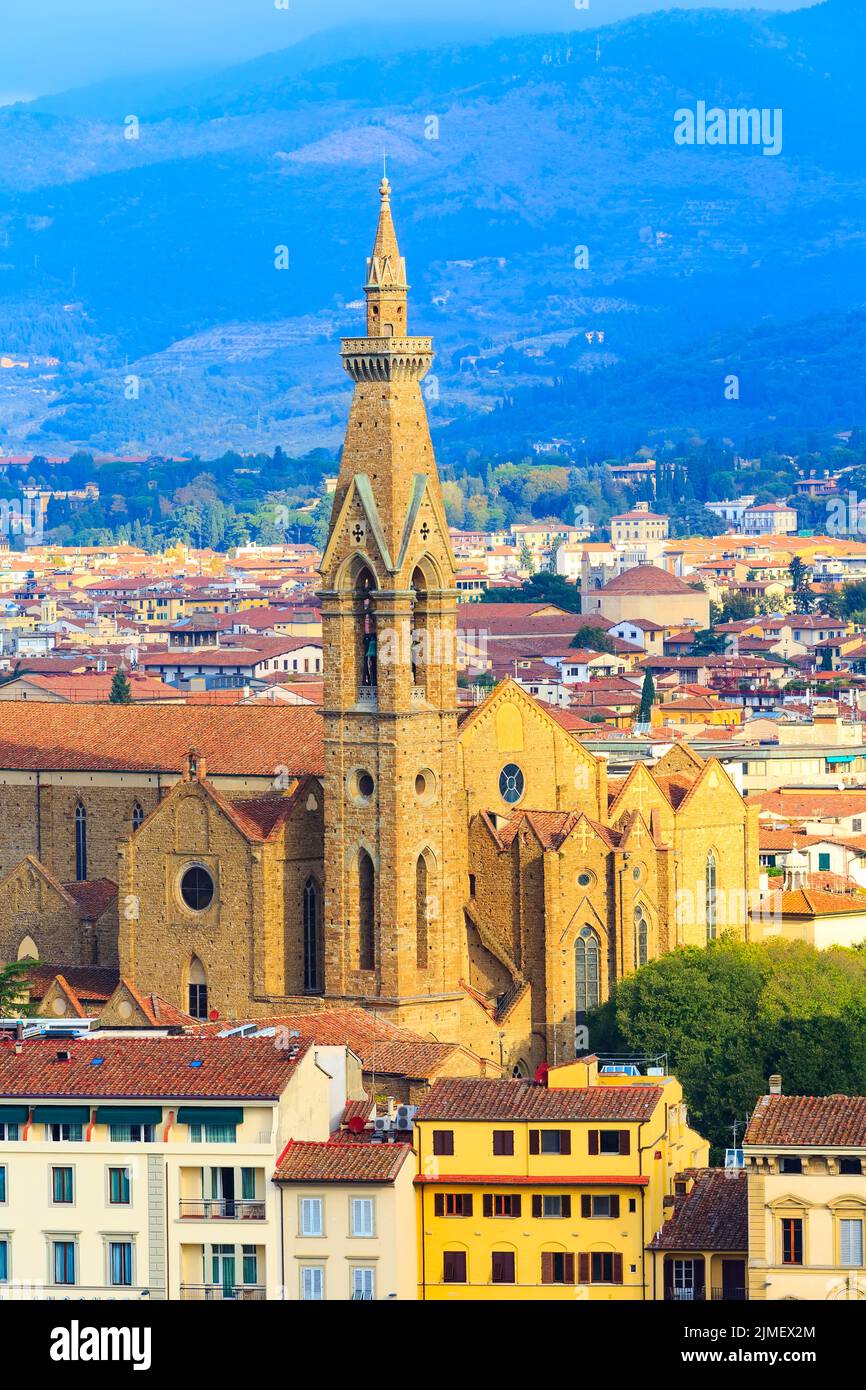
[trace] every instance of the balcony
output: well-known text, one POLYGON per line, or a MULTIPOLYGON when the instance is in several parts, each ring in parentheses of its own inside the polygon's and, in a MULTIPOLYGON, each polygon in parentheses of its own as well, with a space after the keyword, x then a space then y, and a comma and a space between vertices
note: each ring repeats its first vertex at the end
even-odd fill
POLYGON ((181 1219, 194 1220, 251 1220, 264 1221, 266 1216, 266 1205, 263 1199, 205 1199, 179 1199, 179 1215, 181 1219))
POLYGON ((667 1288, 665 1292, 665 1301, 687 1302, 710 1301, 739 1302, 748 1300, 748 1291, 746 1287, 732 1285, 725 1287, 713 1287, 709 1290, 704 1287, 667 1288))
POLYGON ((180 1301, 263 1301, 267 1298, 265 1286, 255 1285, 234 1286, 227 1285, 180 1284, 180 1301))

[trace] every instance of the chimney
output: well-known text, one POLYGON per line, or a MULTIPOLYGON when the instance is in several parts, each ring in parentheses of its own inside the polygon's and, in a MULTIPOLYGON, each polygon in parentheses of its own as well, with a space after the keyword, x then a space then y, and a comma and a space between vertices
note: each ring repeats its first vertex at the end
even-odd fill
POLYGON ((770 1075, 769 1082, 769 1095, 782 1095, 782 1077, 778 1074, 770 1075))

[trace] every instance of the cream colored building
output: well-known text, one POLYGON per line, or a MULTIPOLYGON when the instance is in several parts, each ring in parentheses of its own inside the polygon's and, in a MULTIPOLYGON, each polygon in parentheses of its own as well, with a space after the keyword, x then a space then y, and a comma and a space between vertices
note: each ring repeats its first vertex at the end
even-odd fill
POLYGON ((782 1096, 780 1077, 770 1078, 770 1094, 759 1099, 745 1136, 744 1151, 749 1187, 749 1298, 761 1300, 845 1300, 866 1298, 864 1243, 866 1226, 866 1097, 829 1096, 825 1097, 782 1096))
POLYGON ((414 1181, 416 1169, 415 1155, 409 1142, 330 1142, 326 1144, 292 1141, 284 1151, 273 1179, 278 1190, 280 1228, 283 1233, 283 1288, 286 1301, 415 1299, 417 1295, 416 1231, 414 1181))
POLYGON ((290 1139, 326 1140, 335 1103, 331 1079, 310 1043, 287 1031, 286 1037, 95 1036, 7 1041, 0 1051, 0 1298, 91 1299, 249 1300, 276 1299, 282 1296, 278 1193, 271 1179, 277 1158, 290 1139))

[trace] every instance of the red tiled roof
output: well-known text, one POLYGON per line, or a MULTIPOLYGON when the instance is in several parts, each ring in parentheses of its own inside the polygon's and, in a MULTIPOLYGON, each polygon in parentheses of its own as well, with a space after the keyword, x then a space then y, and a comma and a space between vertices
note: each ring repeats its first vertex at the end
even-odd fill
POLYGON ((117 884, 107 878, 83 881, 69 882, 62 884, 66 891, 77 903, 81 919, 95 921, 117 900, 117 884))
POLYGON ((392 1183, 412 1151, 410 1143, 345 1143, 290 1141, 280 1158, 273 1181, 292 1183, 392 1183))
POLYGON ((62 974, 80 1000, 107 1001, 117 986, 119 976, 117 969, 94 966, 80 967, 40 962, 29 966, 25 982, 29 996, 35 1000, 40 1000, 57 976, 62 974))
POLYGON ((311 707, 298 705, 209 706, 167 705, 77 705, 0 701, 0 768, 20 770, 133 770, 178 772, 185 754, 195 747, 206 757, 210 775, 274 776, 277 767, 286 767, 290 773, 323 772, 323 725, 321 715, 311 707))
POLYGON ((282 1094, 298 1060, 311 1044, 300 1039, 298 1054, 274 1047, 273 1039, 231 1037, 223 1039, 184 1036, 153 1038, 104 1038, 63 1039, 62 1048, 71 1052, 71 1061, 58 1061, 58 1039, 33 1039, 26 1041, 19 1056, 10 1045, 0 1046, 0 1097, 78 1097, 89 1099, 131 1098, 176 1099, 276 1099, 282 1094), (100 1065, 92 1065, 95 1058, 104 1059, 100 1065), (200 1059, 202 1066, 191 1064, 200 1059))
POLYGON ((762 1098, 754 1110, 744 1137, 744 1144, 767 1146, 813 1146, 866 1147, 866 1096, 829 1095, 824 1097, 771 1095, 762 1098))
POLYGON ((534 1083, 521 1080, 475 1079, 444 1079, 435 1083, 416 1114, 416 1121, 442 1120, 505 1121, 645 1121, 650 1118, 663 1094, 661 1087, 648 1085, 551 1089, 534 1083))
POLYGON ((691 1191, 677 1201, 673 1212, 651 1244, 652 1249, 682 1251, 727 1251, 746 1252, 748 1248, 748 1184, 746 1172, 741 1169, 708 1169, 698 1171, 691 1191))
POLYGON ((604 593, 674 595, 690 594, 698 598, 703 591, 692 590, 690 586, 676 576, 651 565, 640 565, 624 571, 609 581, 600 592, 604 593))

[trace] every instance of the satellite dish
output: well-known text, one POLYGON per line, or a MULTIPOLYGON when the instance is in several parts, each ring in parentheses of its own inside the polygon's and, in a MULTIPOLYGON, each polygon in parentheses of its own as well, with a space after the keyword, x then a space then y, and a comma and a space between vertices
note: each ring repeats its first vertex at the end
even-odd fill
POLYGON ((547 1080, 549 1069, 549 1063, 543 1062, 536 1067, 535 1078, 536 1083, 543 1085, 547 1085, 547 1080))
POLYGON ((212 1009, 209 1013, 208 1017, 211 1022, 215 1022, 219 1020, 220 1015, 218 1010, 212 1009))
POLYGON ((360 1115, 352 1115, 348 1122, 348 1130, 353 1134, 360 1134, 366 1127, 366 1122, 360 1115))

